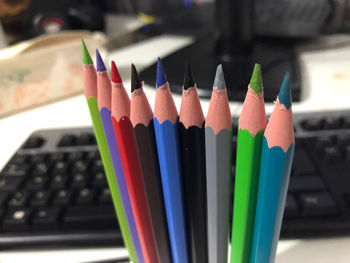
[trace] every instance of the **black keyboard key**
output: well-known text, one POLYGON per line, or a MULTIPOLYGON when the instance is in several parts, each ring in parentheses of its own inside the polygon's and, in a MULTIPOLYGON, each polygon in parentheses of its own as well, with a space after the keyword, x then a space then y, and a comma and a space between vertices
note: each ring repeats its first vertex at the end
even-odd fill
POLYGON ((97 188, 102 188, 107 186, 107 181, 106 176, 104 172, 99 172, 95 174, 93 181, 93 186, 97 188))
POLYGON ((79 173, 83 173, 87 171, 88 169, 88 163, 87 161, 79 160, 73 163, 71 172, 72 174, 79 173))
POLYGON ((288 190, 291 192, 310 191, 317 191, 324 190, 326 189, 325 185, 321 179, 318 175, 302 175, 304 176, 295 177, 291 177, 288 190))
POLYGON ((339 117, 329 116, 324 119, 324 129, 339 129, 341 126, 341 119, 339 117))
POLYGON ((84 188, 87 184, 88 177, 87 174, 81 173, 73 175, 73 177, 70 186, 71 188, 78 189, 84 188))
POLYGON ((46 206, 48 204, 50 196, 50 192, 46 191, 36 191, 38 192, 34 192, 32 196, 31 203, 30 201, 31 206, 46 206))
POLYGON ((100 159, 100 154, 98 150, 93 150, 88 152, 87 151, 86 158, 88 160, 93 161, 99 159, 100 159))
POLYGON ((311 118, 307 120, 306 120, 302 123, 302 127, 306 130, 310 131, 321 130, 323 127, 323 120, 319 118, 311 118))
POLYGON ((104 170, 103 163, 101 159, 97 159, 99 160, 95 160, 92 164, 92 173, 95 174, 100 172, 104 172, 104 170))
POLYGON ((68 169, 69 163, 64 161, 60 161, 56 163, 53 166, 52 170, 52 174, 62 174, 66 173, 68 169))
POLYGON ((47 174, 47 173, 49 169, 49 167, 48 163, 44 162, 40 162, 36 164, 33 167, 33 169, 31 173, 34 176, 41 176, 47 174))
POLYGON ((8 198, 8 194, 6 193, 0 193, 0 207, 3 207, 6 202, 8 198))
POLYGON ((17 190, 19 188, 21 181, 22 183, 22 178, 18 177, 14 177, 16 178, 1 178, 0 181, 0 192, 4 192, 13 191, 17 190))
POLYGON ((39 163, 44 163, 48 160, 48 156, 50 156, 46 153, 38 153, 32 156, 31 157, 29 161, 32 163, 36 164, 39 163))
POLYGON ((14 209, 9 209, 8 210, 3 220, 3 230, 7 232, 17 232, 28 231, 29 229, 29 224, 28 220, 30 215, 30 209, 24 208, 18 208, 14 209))
POLYGON ((319 136, 316 138, 316 142, 315 144, 316 150, 320 153, 327 147, 331 147, 335 146, 336 142, 335 137, 327 135, 323 135, 325 136, 319 136))
POLYGON ((337 135, 337 143, 336 147, 344 154, 346 161, 347 159, 347 155, 349 151, 350 153, 350 134, 339 134, 341 135, 337 135))
POLYGON ((39 176, 34 176, 30 178, 26 185, 26 188, 29 190, 34 190, 32 191, 39 190, 43 190, 45 187, 46 183, 48 179, 46 175, 37 175, 39 176))
POLYGON ((87 134, 82 134, 77 137, 76 144, 79 145, 92 145, 96 144, 95 138, 92 134, 86 133, 87 134))
POLYGON ((59 190, 64 189, 66 186, 68 180, 68 176, 64 174, 58 174, 53 176, 51 181, 50 184, 50 189, 59 190))
POLYGON ((49 156, 49 161, 53 163, 55 163, 60 162, 65 160, 66 154, 62 152, 54 152, 56 153, 51 153, 49 156))
POLYGON ((73 163, 74 162, 75 162, 79 160, 84 160, 85 156, 85 152, 81 151, 73 151, 75 152, 70 152, 67 157, 67 160, 73 163))
POLYGON ((99 202, 102 204, 112 204, 112 199, 110 191, 108 187, 106 187, 101 190, 99 198, 99 202))
POLYGON ((65 206, 70 204, 70 203, 72 196, 72 192, 69 190, 59 190, 54 196, 52 201, 53 205, 65 206))
POLYGON ((68 135, 64 135, 59 142, 57 146, 60 147, 65 147, 74 146, 76 143, 76 137, 74 135, 66 134, 68 135))
POLYGON ((26 203, 28 199, 29 195, 30 194, 26 191, 19 191, 12 194, 13 195, 9 198, 8 202, 8 206, 11 207, 23 207, 26 203))
POLYGON ((310 174, 314 174, 316 173, 316 169, 312 161, 309 156, 304 149, 302 145, 298 145, 295 149, 293 164, 292 168, 293 174, 297 176, 301 175, 310 174))
POLYGON ((17 164, 21 165, 26 163, 28 160, 28 158, 29 156, 25 154, 15 154, 12 158, 10 162, 10 163, 17 164))
POLYGON ((345 116, 343 117, 342 118, 342 128, 347 129, 349 129, 350 127, 350 116, 345 116))
POLYGON ((112 228, 117 226, 117 221, 113 207, 114 206, 84 206, 80 207, 69 207, 67 210, 65 215, 63 215, 63 228, 70 229, 81 229, 90 228, 88 229, 97 228, 105 228, 110 227, 112 228))
POLYGON ((284 214, 284 218, 289 219, 295 218, 300 216, 299 206, 298 205, 294 196, 289 194, 288 193, 286 201, 284 214))
POLYGON ((61 212, 62 209, 57 207, 53 208, 49 208, 45 207, 46 208, 41 208, 37 210, 36 211, 33 215, 32 220, 33 227, 31 227, 35 230, 54 230, 59 228, 59 216, 61 212))
POLYGON ((2 173, 2 175, 6 177, 21 176, 25 176, 27 173, 29 169, 29 165, 25 164, 9 163, 4 169, 2 173))
POLYGON ((95 194, 94 191, 88 188, 84 188, 80 190, 79 190, 76 196, 75 203, 77 205, 84 205, 91 204, 93 203, 95 194))
POLYGON ((323 156, 325 161, 330 163, 343 162, 344 158, 343 159, 343 155, 339 147, 333 146, 329 146, 331 147, 325 147, 324 150, 323 156))
POLYGON ((299 199, 301 204, 302 212, 303 216, 310 217, 322 217, 333 216, 337 215, 338 211, 336 204, 333 199, 328 192, 320 192, 318 193, 304 193, 300 194, 299 199))
POLYGON ((35 136, 34 136, 32 137, 31 137, 27 140, 23 146, 23 149, 30 149, 39 148, 44 144, 45 140, 43 138, 35 136))

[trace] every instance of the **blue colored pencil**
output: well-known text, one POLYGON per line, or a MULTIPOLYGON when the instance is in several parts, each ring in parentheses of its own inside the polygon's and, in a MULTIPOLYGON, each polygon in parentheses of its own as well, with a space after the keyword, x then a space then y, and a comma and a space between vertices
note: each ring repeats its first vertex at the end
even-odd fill
POLYGON ((252 255, 251 258, 251 263, 271 263, 275 262, 276 252, 277 248, 288 187, 292 162, 294 153, 295 142, 291 104, 291 94, 289 80, 289 74, 287 73, 284 78, 275 106, 268 123, 264 135, 262 148, 260 169, 258 193, 255 220, 252 255))
POLYGON ((161 176, 165 205, 172 254, 174 263, 188 263, 188 248, 186 238, 183 196, 181 172, 178 127, 178 114, 170 91, 168 82, 160 59, 158 59, 157 78, 157 84, 155 104, 154 115, 154 124, 161 176))
POLYGON ((141 246, 137 232, 136 226, 126 185, 123 169, 117 144, 113 128, 111 116, 111 91, 112 87, 110 79, 103 61, 97 49, 96 51, 97 73, 97 79, 98 105, 102 122, 108 145, 118 185, 130 232, 132 240, 134 245, 137 261, 140 263, 144 262, 141 246))

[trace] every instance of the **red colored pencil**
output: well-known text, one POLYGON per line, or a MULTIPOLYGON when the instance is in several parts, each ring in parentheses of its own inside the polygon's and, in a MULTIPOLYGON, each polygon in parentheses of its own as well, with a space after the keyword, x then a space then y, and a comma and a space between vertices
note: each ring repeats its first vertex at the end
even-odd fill
POLYGON ((143 182, 133 129, 130 119, 130 100, 126 92, 114 62, 112 60, 112 121, 123 168, 132 208, 134 215, 137 229, 144 257, 146 263, 155 263, 160 262, 156 248, 154 233, 152 228, 150 214, 147 203, 144 184, 143 182))

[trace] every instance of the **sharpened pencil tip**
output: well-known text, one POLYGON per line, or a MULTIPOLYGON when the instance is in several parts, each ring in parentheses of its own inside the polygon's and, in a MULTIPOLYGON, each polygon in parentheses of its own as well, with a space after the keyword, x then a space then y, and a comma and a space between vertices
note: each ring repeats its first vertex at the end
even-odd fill
POLYGON ((89 53, 85 44, 84 40, 82 40, 82 44, 83 56, 83 64, 86 65, 92 65, 93 63, 93 62, 89 53))
POLYGON ((140 78, 136 69, 135 65, 133 64, 131 64, 131 92, 133 92, 133 91, 142 87, 142 82, 141 84, 140 78))
POLYGON ((259 64, 255 64, 252 76, 250 82, 250 87, 255 93, 259 95, 263 90, 263 84, 262 80, 261 69, 259 64))
POLYGON ((212 86, 219 88, 217 89, 222 90, 226 89, 226 87, 222 65, 220 64, 217 66, 216 73, 214 81, 214 85, 212 86))
POLYGON ((290 76, 289 72, 286 72, 279 92, 278 97, 280 104, 282 104, 287 108, 285 109, 289 109, 291 105, 291 97, 290 80, 290 76))
POLYGON ((101 56, 97 48, 96 51, 96 59, 97 71, 100 72, 106 71, 106 68, 101 56))
POLYGON ((183 86, 184 90, 188 90, 187 89, 195 86, 195 81, 191 67, 190 62, 191 61, 187 58, 185 66, 185 70, 184 77, 183 86))
POLYGON ((156 84, 157 88, 161 87, 163 85, 167 82, 167 78, 163 67, 161 59, 158 57, 157 71, 156 84))
POLYGON ((121 78, 118 70, 116 65, 114 61, 111 61, 111 79, 113 83, 122 83, 122 79, 121 78))

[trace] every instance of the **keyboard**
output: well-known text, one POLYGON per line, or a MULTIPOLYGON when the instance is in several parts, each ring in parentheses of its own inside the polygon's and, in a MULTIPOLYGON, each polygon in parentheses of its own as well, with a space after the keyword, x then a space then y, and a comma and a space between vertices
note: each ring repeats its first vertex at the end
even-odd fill
MULTIPOLYGON (((92 128, 75 128, 73 129, 41 130, 33 133, 8 162, 0 173, 0 249, 6 249, 50 247, 123 246, 121 234, 114 211, 107 183, 92 128)), ((294 114, 296 144, 295 153, 281 234, 281 238, 304 238, 326 236, 350 235, 350 111, 294 114)), ((237 120, 234 120, 234 132, 237 128, 237 120)), ((234 135, 233 146, 235 152, 236 139, 234 135)), ((232 170, 234 174, 234 161, 232 170)))

